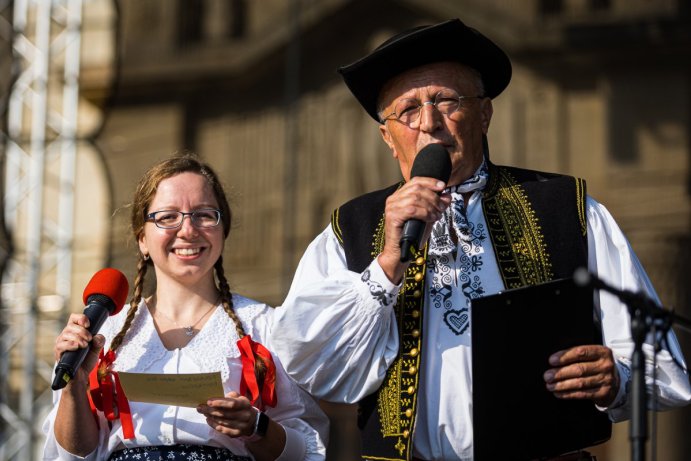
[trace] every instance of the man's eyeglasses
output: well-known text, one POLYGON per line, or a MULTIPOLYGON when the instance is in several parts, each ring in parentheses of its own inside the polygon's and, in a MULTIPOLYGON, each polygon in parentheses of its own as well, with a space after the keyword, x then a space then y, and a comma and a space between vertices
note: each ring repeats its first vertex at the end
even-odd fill
POLYGON ((431 104, 442 114, 447 116, 455 112, 464 107, 463 100, 476 99, 481 99, 485 96, 461 96, 456 91, 450 90, 442 90, 436 94, 433 101, 426 101, 423 103, 416 99, 404 99, 397 102, 393 112, 382 118, 382 121, 394 119, 408 126, 418 120, 423 106, 431 104))
POLYGON ((221 216, 221 211, 217 209, 201 209, 190 212, 186 212, 171 210, 163 210, 150 213, 145 216, 145 220, 152 222, 159 228, 164 229, 173 229, 181 226, 185 216, 189 216, 193 225, 198 228, 208 228, 218 226, 221 216))

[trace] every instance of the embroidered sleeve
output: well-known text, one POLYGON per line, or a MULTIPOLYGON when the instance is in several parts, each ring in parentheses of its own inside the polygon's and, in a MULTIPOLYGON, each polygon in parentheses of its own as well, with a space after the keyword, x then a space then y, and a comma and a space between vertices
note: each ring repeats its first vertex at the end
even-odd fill
POLYGON ((372 262, 369 267, 362 272, 360 279, 364 284, 370 296, 383 306, 388 307, 393 306, 398 295, 400 285, 395 285, 388 280, 376 258, 372 262))

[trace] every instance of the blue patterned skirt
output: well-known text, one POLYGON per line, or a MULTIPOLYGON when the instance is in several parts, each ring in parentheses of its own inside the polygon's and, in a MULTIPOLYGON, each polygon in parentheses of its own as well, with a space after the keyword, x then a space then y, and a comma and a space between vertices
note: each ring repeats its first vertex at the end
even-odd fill
POLYGON ((200 445, 177 444, 175 445, 169 445, 138 447, 124 449, 113 452, 108 459, 108 461, 251 461, 251 458, 233 454, 230 450, 223 448, 200 445))

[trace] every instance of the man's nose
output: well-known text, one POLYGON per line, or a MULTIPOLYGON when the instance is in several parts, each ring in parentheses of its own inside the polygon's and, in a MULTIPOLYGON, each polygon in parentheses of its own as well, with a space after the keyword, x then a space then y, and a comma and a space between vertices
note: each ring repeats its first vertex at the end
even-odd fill
POLYGON ((433 101, 426 101, 421 104, 420 111, 419 129, 422 131, 431 132, 436 130, 441 125, 443 114, 438 110, 433 101))

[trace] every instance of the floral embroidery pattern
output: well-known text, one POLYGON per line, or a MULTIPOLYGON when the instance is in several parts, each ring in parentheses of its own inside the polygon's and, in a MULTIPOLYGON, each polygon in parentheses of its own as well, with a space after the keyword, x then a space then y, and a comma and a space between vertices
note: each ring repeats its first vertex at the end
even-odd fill
POLYGON ((248 461, 252 458, 236 455, 227 449, 209 446, 195 445, 179 444, 168 446, 150 446, 129 448, 112 453, 108 461, 215 461, 248 461))
POLYGON ((468 307, 470 300, 485 295, 480 274, 484 266, 483 255, 483 245, 489 237, 483 224, 476 224, 469 221, 463 195, 483 188, 487 182, 488 174, 487 167, 484 162, 474 176, 467 181, 446 191, 451 194, 452 201, 451 205, 433 227, 427 264, 427 269, 432 276, 428 287, 431 306, 437 309, 444 309, 443 321, 455 335, 461 335, 468 331, 469 323, 468 307), (455 234, 455 240, 450 232, 455 234))
POLYGON ((371 274, 370 269, 366 269, 361 275, 361 280, 367 284, 370 294, 380 303, 385 306, 390 306, 394 300, 394 296, 387 292, 382 285, 376 282, 371 279, 371 274))

